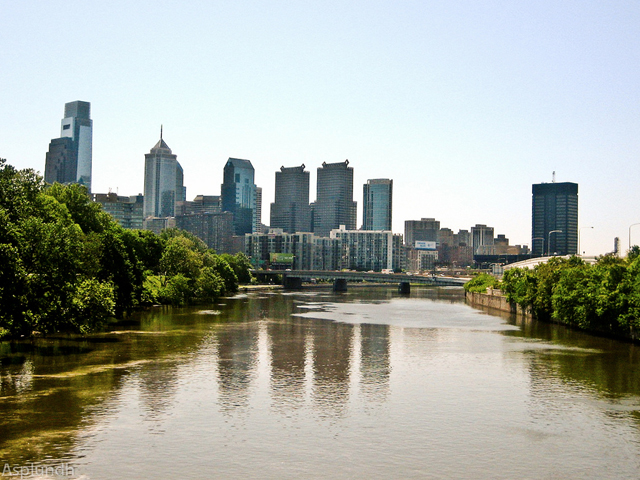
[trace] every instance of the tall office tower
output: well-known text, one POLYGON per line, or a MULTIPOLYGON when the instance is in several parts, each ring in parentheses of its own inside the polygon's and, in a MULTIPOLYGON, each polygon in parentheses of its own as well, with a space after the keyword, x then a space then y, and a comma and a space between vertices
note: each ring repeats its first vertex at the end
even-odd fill
POLYGON ((48 183, 56 182, 65 184, 78 183, 86 186, 91 193, 92 153, 92 121, 90 117, 90 102, 76 101, 65 104, 65 110, 64 117, 61 123, 61 133, 60 138, 51 140, 46 156, 44 180, 48 183))
POLYGON ((281 167, 280 171, 275 173, 275 202, 271 204, 270 219, 270 228, 281 228, 285 233, 311 232, 311 210, 309 202, 309 192, 310 172, 305 171, 305 164, 298 167, 281 167))
POLYGON ((253 231, 257 233, 262 233, 263 229, 262 218, 262 187, 256 187, 256 205, 254 219, 253 231))
POLYGON ((348 230, 356 230, 357 202, 353 202, 353 168, 348 166, 350 162, 346 160, 342 162, 329 164, 325 162, 317 169, 317 199, 313 206, 313 229, 317 236, 328 237, 331 230, 336 229, 343 225, 348 230))
POLYGON ((241 159, 229 158, 224 168, 223 181, 221 188, 222 210, 233 213, 234 217, 234 231, 235 235, 242 236, 248 233, 252 233, 256 232, 260 229, 259 225, 261 220, 258 216, 257 201, 257 188, 254 182, 254 169, 250 161, 241 159))
POLYGON ((473 253, 475 254, 478 252, 478 248, 482 246, 487 246, 494 245, 494 227, 489 227, 483 224, 477 224, 471 228, 470 238, 473 249, 473 253))
POLYGON ((173 217, 176 213, 176 202, 186 201, 186 189, 183 182, 183 170, 176 156, 162 138, 162 128, 160 138, 155 146, 151 149, 149 154, 145 154, 144 212, 144 217, 173 217))
POLYGON ((366 231, 392 231, 392 200, 393 180, 389 179, 373 179, 368 181, 363 186, 363 224, 362 229, 366 231))
POLYGON ((415 242, 418 241, 438 242, 438 233, 440 229, 440 222, 435 220, 434 218, 423 218, 420 220, 405 220, 405 245, 411 247, 415 247, 415 242))
POLYGON ((566 182, 565 183, 535 184, 532 187, 532 253, 539 255, 548 254, 569 255, 577 253, 578 233, 578 184, 566 182))

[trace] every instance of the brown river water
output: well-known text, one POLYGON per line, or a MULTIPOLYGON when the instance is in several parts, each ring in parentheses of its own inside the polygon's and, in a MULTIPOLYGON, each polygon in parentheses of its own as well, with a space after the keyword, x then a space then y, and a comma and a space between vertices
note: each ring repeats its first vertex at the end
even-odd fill
POLYGON ((461 288, 414 288, 410 296, 402 296, 389 288, 354 288, 344 295, 316 289, 296 293, 258 292, 221 300, 217 305, 194 308, 157 307, 141 313, 107 333, 81 337, 66 336, 0 344, 0 478, 157 479, 343 479, 635 479, 640 478, 640 347, 499 313, 479 310, 466 304, 461 288))

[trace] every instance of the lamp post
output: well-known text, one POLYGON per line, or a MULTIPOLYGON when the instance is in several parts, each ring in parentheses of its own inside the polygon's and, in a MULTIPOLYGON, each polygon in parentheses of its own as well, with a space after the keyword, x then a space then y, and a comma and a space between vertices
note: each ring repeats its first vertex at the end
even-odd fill
POLYGON ((635 223, 629 226, 629 249, 630 251, 632 246, 631 243, 631 229, 633 226, 640 225, 640 223, 635 223))
POLYGON ((544 254, 544 241, 545 241, 544 237, 534 237, 536 238, 532 238, 532 251, 534 246, 534 241, 537 240, 542 240, 542 244, 541 255, 542 257, 544 254))
POLYGON ((592 229, 595 227, 591 226, 586 226, 588 227, 582 227, 579 229, 578 244, 578 255, 581 256, 581 251, 580 247, 581 243, 580 236, 582 228, 583 229, 592 229))
POLYGON ((553 233, 562 233, 562 230, 553 230, 548 233, 548 243, 547 247, 548 251, 547 254, 550 255, 550 249, 551 245, 550 240, 552 232, 553 233))

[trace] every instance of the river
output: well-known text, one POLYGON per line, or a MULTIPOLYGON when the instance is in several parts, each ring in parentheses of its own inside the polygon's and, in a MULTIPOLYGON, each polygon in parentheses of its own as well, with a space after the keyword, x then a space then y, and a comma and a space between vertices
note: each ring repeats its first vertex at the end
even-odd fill
POLYGON ((257 292, 238 296, 205 308, 155 307, 113 327, 111 332, 83 337, 65 336, 0 344, 0 460, 5 478, 23 472, 23 478, 146 479, 216 479, 239 478, 290 479, 350 478, 515 479, 637 479, 640 474, 640 347, 468 306, 460 288, 415 288, 408 297, 387 288, 354 288, 344 295, 316 289, 295 293, 257 292))

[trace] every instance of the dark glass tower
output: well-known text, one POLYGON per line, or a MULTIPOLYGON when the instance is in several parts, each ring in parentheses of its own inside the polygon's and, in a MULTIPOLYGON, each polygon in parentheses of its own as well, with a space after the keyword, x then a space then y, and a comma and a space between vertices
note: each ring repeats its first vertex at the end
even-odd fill
POLYGON ((342 162, 329 164, 325 162, 317 171, 317 199, 313 206, 313 230, 318 236, 327 237, 332 229, 336 229, 343 225, 349 230, 356 230, 357 202, 353 202, 353 168, 348 166, 350 162, 346 160, 342 162))
POLYGON ((564 183, 553 183, 533 184, 532 189, 532 253, 536 255, 550 254, 567 255, 577 254, 578 228, 578 184, 566 182, 564 183))
POLYGON ((363 188, 363 230, 388 231, 392 231, 392 198, 393 180, 387 179, 375 179, 367 181, 363 188))
POLYGON ((50 183, 56 182, 65 184, 78 183, 86 186, 91 193, 92 153, 92 121, 90 117, 90 102, 76 101, 65 104, 65 113, 61 125, 61 133, 60 138, 54 139, 50 142, 45 164, 45 182, 50 183))
POLYGON ((258 199, 258 190, 254 182, 254 169, 250 161, 236 158, 229 158, 224 168, 223 179, 223 183, 221 187, 221 194, 222 210, 233 213, 234 217, 234 231, 235 235, 243 235, 250 233, 259 232, 261 219, 259 218, 257 205, 258 199))
POLYGON ((271 204, 270 227, 283 229, 286 233, 311 232, 311 208, 309 202, 309 191, 310 173, 305 170, 305 164, 298 167, 292 167, 286 168, 282 166, 279 172, 276 172, 275 185, 275 202, 271 204))

